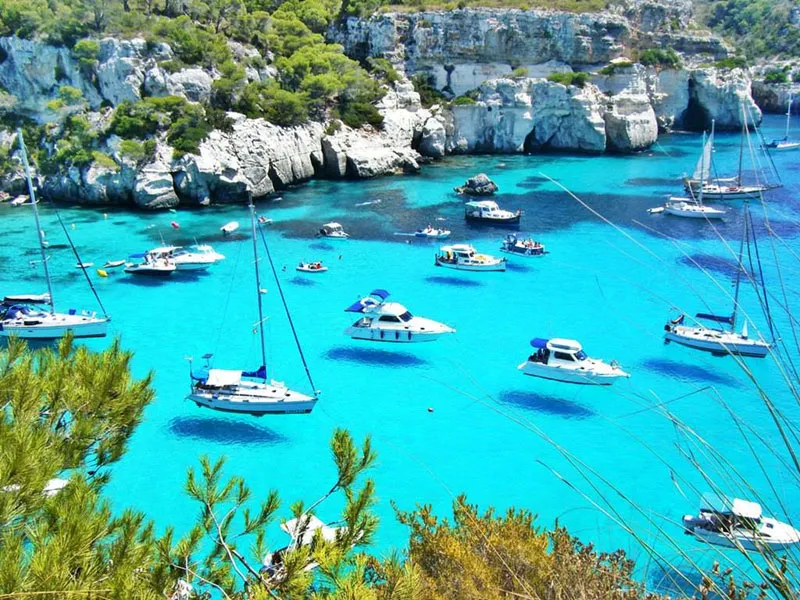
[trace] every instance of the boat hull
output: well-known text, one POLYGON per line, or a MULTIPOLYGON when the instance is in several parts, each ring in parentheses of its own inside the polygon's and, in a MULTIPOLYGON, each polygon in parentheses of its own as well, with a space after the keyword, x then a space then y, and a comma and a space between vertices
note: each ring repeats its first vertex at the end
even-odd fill
POLYGON ((687 209, 668 205, 664 207, 663 213, 670 215, 685 218, 704 219, 720 219, 725 216, 725 212, 720 210, 712 209, 708 207, 704 207, 700 210, 696 209, 687 209))
POLYGON ((133 275, 151 277, 169 277, 178 269, 153 269, 133 267, 128 267, 124 269, 125 272, 133 275))
POLYGON ((768 549, 774 551, 785 550, 800 544, 800 538, 794 529, 772 519, 764 519, 764 523, 772 523, 770 538, 752 531, 739 529, 735 536, 728 533, 708 529, 695 525, 697 519, 692 515, 684 515, 683 522, 686 533, 706 543, 728 548, 742 548, 748 551, 763 551, 768 549))
POLYGON ((485 264, 472 264, 454 263, 440 260, 437 258, 434 265, 456 270, 469 271, 506 271, 506 263, 503 261, 497 263, 485 264))
POLYGON ((419 343, 436 341, 441 337, 453 332, 452 331, 430 332, 413 331, 382 329, 362 327, 350 327, 345 330, 345 334, 353 339, 369 341, 393 343, 419 343))
POLYGON ((521 215, 517 214, 506 218, 490 218, 465 214, 465 218, 468 223, 493 224, 496 225, 518 225, 520 222, 521 215))
POLYGON ((570 369, 558 366, 549 366, 539 363, 534 363, 530 361, 522 364, 517 367, 526 375, 534 377, 567 383, 585 385, 608 386, 614 384, 618 378, 627 378, 628 374, 616 369, 616 372, 600 373, 586 370, 570 369))
POLYGON ((759 358, 763 358, 769 353, 770 345, 762 340, 743 338, 735 334, 727 334, 712 330, 686 328, 687 331, 675 330, 665 332, 665 343, 673 342, 690 348, 707 352, 718 356, 731 355, 759 358))
POLYGON ((7 337, 14 336, 25 339, 48 340, 60 339, 70 333, 76 338, 98 338, 107 336, 108 324, 109 320, 89 317, 81 317, 77 315, 62 315, 56 314, 54 322, 48 323, 49 318, 38 324, 31 324, 34 319, 23 321, 0 322, 0 337, 7 337))
POLYGON ((201 271, 208 270, 214 262, 175 262, 177 272, 178 271, 201 271))
POLYGON ((217 411, 257 416, 291 414, 306 414, 311 413, 317 401, 316 399, 291 392, 283 393, 279 396, 266 394, 232 393, 221 391, 200 390, 196 388, 186 397, 200 407, 208 408, 217 411))
POLYGON ((542 249, 512 249, 501 247, 500 251, 506 254, 513 256, 518 256, 527 258, 540 257, 544 256, 547 253, 542 249))

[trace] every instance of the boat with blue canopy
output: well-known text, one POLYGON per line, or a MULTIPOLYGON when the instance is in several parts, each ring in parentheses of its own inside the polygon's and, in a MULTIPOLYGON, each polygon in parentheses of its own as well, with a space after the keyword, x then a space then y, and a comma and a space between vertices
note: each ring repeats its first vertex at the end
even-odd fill
POLYGON ((395 302, 386 302, 390 292, 382 289, 375 289, 367 296, 360 299, 345 309, 345 312, 354 312, 364 315, 344 332, 352 338, 371 341, 399 343, 410 343, 434 341, 447 334, 455 333, 455 329, 434 320, 412 315, 403 304, 395 302))
POLYGON ((630 378, 629 374, 622 370, 615 360, 607 363, 602 360, 588 357, 580 343, 574 340, 559 338, 533 338, 530 343, 534 350, 525 363, 520 364, 518 368, 526 375, 568 383, 595 385, 610 385, 620 378, 630 378))
POLYGON ((546 252, 545 246, 541 243, 535 240, 531 236, 526 237, 516 233, 506 235, 503 241, 500 249, 502 252, 518 256, 531 257, 543 256, 546 252))

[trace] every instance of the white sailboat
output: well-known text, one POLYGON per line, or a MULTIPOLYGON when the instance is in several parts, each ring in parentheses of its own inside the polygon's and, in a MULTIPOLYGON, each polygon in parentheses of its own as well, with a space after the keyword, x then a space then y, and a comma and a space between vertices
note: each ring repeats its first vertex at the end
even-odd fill
MULTIPOLYGON (((291 390, 282 382, 269 379, 267 375, 265 337, 263 325, 262 290, 260 280, 255 207, 251 203, 250 207, 255 265, 255 278, 258 309, 258 328, 260 336, 262 365, 254 371, 213 369, 208 363, 211 357, 210 353, 204 356, 207 361, 206 368, 200 373, 191 372, 190 364, 191 393, 186 397, 199 406, 225 412, 248 414, 255 416, 270 414, 296 414, 311 413, 317 401, 317 391, 310 396, 291 390)), ((313 383, 286 305, 284 300, 284 305, 309 382, 314 390, 313 383)), ((280 283, 275 276, 276 283, 280 291, 280 283)))
MULTIPOLYGON (((0 337, 16 336, 25 339, 48 340, 59 339, 70 333, 76 338, 102 337, 106 336, 110 318, 106 315, 99 298, 84 268, 84 274, 104 314, 100 317, 93 311, 79 311, 71 308, 67 313, 56 312, 46 250, 46 245, 39 220, 38 205, 30 173, 30 169, 21 130, 18 130, 18 140, 34 216, 44 273, 48 292, 44 295, 18 295, 6 296, 0 304, 0 337)), ((69 240, 79 264, 83 264, 74 246, 69 240)), ((69 239, 69 234, 64 227, 65 234, 69 239)))
POLYGON ((717 494, 709 493, 702 496, 699 515, 685 515, 682 520, 685 532, 706 543, 731 548, 740 548, 748 551, 783 550, 800 544, 800 531, 788 524, 763 515, 762 507, 757 503, 736 498, 731 499, 717 494))
POLYGON ((740 146, 737 176, 728 178, 712 177, 713 168, 713 149, 715 125, 713 120, 708 144, 704 148, 692 178, 685 180, 686 190, 695 196, 702 192, 704 197, 708 199, 725 200, 743 199, 757 197, 764 192, 781 187, 781 184, 770 184, 758 179, 752 184, 743 184, 743 163, 745 147, 745 141, 749 139, 748 120, 743 106, 742 109, 742 133, 740 146))
POLYGON ((722 356, 727 354, 750 357, 763 358, 768 354, 772 344, 761 338, 750 338, 747 323, 744 322, 741 332, 735 331, 741 275, 743 270, 742 257, 745 239, 749 242, 750 216, 749 209, 745 212, 744 231, 739 252, 732 314, 729 316, 706 313, 698 313, 695 318, 711 322, 729 325, 729 329, 708 327, 700 323, 695 326, 684 325, 685 315, 681 315, 665 324, 665 343, 674 342, 684 346, 722 356))
POLYGON ((789 135, 791 116, 791 109, 793 101, 793 97, 790 93, 788 101, 786 116, 785 134, 783 138, 779 140, 774 140, 770 143, 766 144, 767 148, 778 150, 791 150, 800 148, 800 141, 790 140, 789 135))

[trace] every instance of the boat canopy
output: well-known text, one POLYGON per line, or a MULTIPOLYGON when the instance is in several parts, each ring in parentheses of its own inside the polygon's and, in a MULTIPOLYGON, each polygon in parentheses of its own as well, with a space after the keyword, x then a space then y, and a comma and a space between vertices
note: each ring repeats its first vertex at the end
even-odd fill
POLYGON ((212 387, 222 387, 240 384, 242 375, 242 371, 225 370, 217 369, 211 369, 208 374, 206 385, 212 387))
POLYGON ((733 325, 733 316, 723 316, 715 315, 708 313, 697 313, 695 318, 701 319, 733 325))
POLYGON ((374 289, 369 296, 362 298, 345 309, 345 312, 354 312, 363 313, 367 308, 371 309, 383 304, 383 302, 391 295, 388 291, 380 289, 374 289))
POLYGON ((723 514, 732 514, 739 517, 757 520, 762 517, 762 511, 761 506, 757 503, 736 498, 730 499, 725 496, 714 493, 707 493, 702 496, 701 503, 701 509, 723 514))
POLYGON ((380 298, 382 300, 386 300, 387 296, 388 298, 390 294, 388 291, 381 289, 374 289, 370 294, 371 296, 375 296, 380 298))
POLYGON ((456 245, 442 246, 440 249, 441 252, 459 252, 468 253, 475 252, 475 249, 471 245, 467 244, 454 244, 456 245))
POLYGON ((578 352, 582 350, 582 347, 580 343, 574 340, 557 338, 555 338, 548 341, 548 349, 553 350, 557 350, 573 352, 578 352))
POLYGON ((332 230, 343 230, 342 225, 336 222, 330 222, 323 225, 323 228, 326 228, 332 230))
POLYGON ((322 537, 325 541, 332 542, 336 540, 336 534, 339 528, 334 528, 327 525, 312 513, 305 517, 295 518, 285 522, 280 525, 281 529, 289 535, 299 547, 308 545, 313 541, 316 531, 320 529, 322 537), (302 519, 302 526, 300 520, 300 519, 302 519))
POLYGON ((494 209, 498 208, 498 204, 492 200, 483 200, 479 201, 470 201, 465 203, 465 206, 474 208, 487 209, 494 209))
POLYGON ((129 258, 144 258, 148 253, 146 252, 144 253, 137 253, 129 255, 129 258))
POLYGON ((546 348, 549 341, 548 339, 540 338, 535 338, 530 341, 530 345, 535 348, 542 349, 546 348))
POLYGON ((26 294, 5 296, 1 304, 8 305, 20 303, 37 304, 50 304, 50 295, 46 293, 42 294, 26 294))
POLYGON ((241 373, 242 377, 265 379, 267 378, 267 373, 266 366, 262 365, 255 371, 245 371, 241 373))

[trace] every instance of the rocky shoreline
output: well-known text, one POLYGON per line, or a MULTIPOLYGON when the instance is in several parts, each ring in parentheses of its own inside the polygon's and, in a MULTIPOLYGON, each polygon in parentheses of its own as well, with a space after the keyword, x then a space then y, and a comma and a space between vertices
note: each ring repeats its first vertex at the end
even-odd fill
MULTIPOLYGON (((541 11, 482 9, 380 15, 366 19, 347 19, 329 31, 329 40, 341 43, 349 57, 389 59, 400 76, 377 106, 385 121, 380 131, 368 126, 353 130, 340 122, 283 127, 229 112, 230 128, 212 131, 199 145, 198 152, 176 157, 163 135, 157 139, 154 153, 138 163, 120 152, 120 138, 106 134, 114 107, 146 97, 177 96, 192 102, 208 102, 220 73, 213 68, 188 67, 173 72, 164 65, 174 55, 168 44, 103 38, 96 66, 89 72, 69 50, 15 37, 0 37, 0 82, 16 113, 58 127, 51 105, 61 85, 79 89, 86 104, 87 118, 104 141, 103 151, 113 160, 39 177, 40 192, 46 199, 87 204, 129 204, 148 210, 241 201, 261 197, 312 178, 365 178, 419 170, 421 162, 457 153, 514 153, 556 150, 596 153, 641 151, 653 145, 659 133, 676 128, 696 128, 715 120, 718 129, 741 128, 741 103, 760 121, 749 74, 740 69, 720 70, 702 63, 728 54, 723 42, 714 36, 680 33, 681 25, 691 18, 687 3, 680 0, 633 0, 611 12, 579 15, 541 11), (648 44, 658 35, 670 37, 674 46, 683 52, 681 68, 646 67, 623 58, 642 41, 644 26, 648 44), (446 96, 457 100, 424 108, 409 78, 423 72, 446 96), (547 78, 547 74, 588 71, 588 83, 567 86, 547 78)), ((246 68, 247 79, 267 82, 277 76, 273 65, 246 68)), ((0 180, 0 187, 14 193, 22 183, 17 173, 0 180)), ((232 54, 245 63, 253 50, 231 41, 232 54)), ((8 145, 12 137, 8 131, 0 134, 0 144, 8 145)))

